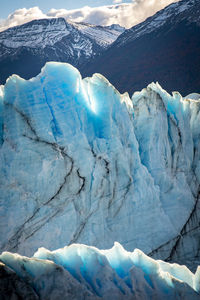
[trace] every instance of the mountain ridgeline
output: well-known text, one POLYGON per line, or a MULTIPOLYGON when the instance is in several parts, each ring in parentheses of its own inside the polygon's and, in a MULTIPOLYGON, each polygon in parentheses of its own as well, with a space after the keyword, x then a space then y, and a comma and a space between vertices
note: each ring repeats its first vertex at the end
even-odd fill
POLYGON ((124 92, 128 91, 132 96, 133 91, 140 90, 153 81, 157 81, 169 92, 174 91, 178 91, 184 95, 194 92, 200 92, 200 1, 196 0, 183 0, 170 5, 142 23, 127 30, 119 36, 119 38, 100 56, 96 58, 86 66, 81 67, 80 70, 84 76, 90 76, 95 72, 103 74, 120 92, 124 92))
POLYGON ((10 75, 15 74, 22 76, 27 79, 37 75, 46 62, 51 61, 67 62, 77 66, 84 65, 86 61, 99 54, 107 48, 125 29, 118 25, 114 25, 105 27, 92 25, 84 23, 75 23, 67 21, 62 18, 52 18, 48 19, 34 20, 28 23, 8 29, 5 31, 0 33, 0 83, 4 84, 6 80, 10 75))
POLYGON ((74 23, 61 18, 35 20, 23 25, 11 28, 0 33, 0 83, 4 84, 7 78, 14 73, 28 79, 38 74, 45 63, 51 61, 67 62, 78 68, 84 78, 98 72, 103 75, 121 92, 129 92, 131 96, 134 91, 139 90, 153 81, 157 81, 169 92, 178 90, 183 96, 193 92, 200 92, 200 2, 196 0, 182 0, 170 5, 145 21, 131 28, 126 30, 118 25, 104 27, 81 23, 74 23))

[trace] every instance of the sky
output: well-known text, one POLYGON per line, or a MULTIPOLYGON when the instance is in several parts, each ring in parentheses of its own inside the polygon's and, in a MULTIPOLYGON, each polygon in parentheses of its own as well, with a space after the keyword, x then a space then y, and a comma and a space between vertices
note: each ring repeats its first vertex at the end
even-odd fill
MULTIPOLYGON (((6 0, 0 0, 0 18, 5 18, 11 13, 16 10, 20 8, 30 8, 36 6, 38 6, 42 11, 46 13, 51 9, 53 8, 58 9, 63 9, 61 8, 67 9, 67 10, 80 8, 85 6, 96 7, 107 5, 112 5, 115 1, 110 0, 55 0, 6 0)), ((131 2, 131 0, 127 0, 119 1, 121 0, 116 1, 116 2, 120 3, 120 2, 129 3, 131 2)))
POLYGON ((154 14, 159 10, 172 3, 179 0, 0 0, 0 32, 10 27, 17 26, 35 19, 55 17, 64 17, 66 20, 70 20, 76 22, 85 22, 93 24, 106 26, 113 24, 119 24, 124 27, 129 28, 141 22, 150 16, 154 14))

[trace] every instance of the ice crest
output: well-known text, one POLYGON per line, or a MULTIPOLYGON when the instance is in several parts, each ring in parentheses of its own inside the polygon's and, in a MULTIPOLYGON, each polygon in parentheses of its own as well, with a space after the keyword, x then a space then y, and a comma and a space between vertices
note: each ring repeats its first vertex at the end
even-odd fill
POLYGON ((14 253, 5 252, 0 255, 0 260, 21 278, 24 282, 32 287, 40 299, 63 299, 63 297, 72 297, 69 299, 110 299, 110 297, 117 300, 138 298, 139 299, 199 299, 199 284, 199 268, 196 275, 189 271, 186 267, 155 260, 147 256, 141 251, 136 249, 132 252, 127 252, 118 242, 112 248, 107 250, 101 250, 81 244, 73 244, 54 251, 50 251, 44 248, 39 248, 32 258, 24 257, 14 253))

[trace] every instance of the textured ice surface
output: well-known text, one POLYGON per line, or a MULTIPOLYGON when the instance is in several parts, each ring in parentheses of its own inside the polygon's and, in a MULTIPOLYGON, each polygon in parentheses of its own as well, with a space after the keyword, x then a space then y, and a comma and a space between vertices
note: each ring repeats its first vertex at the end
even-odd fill
MULTIPOLYGON (((28 299, 26 296, 33 288, 39 299, 59 300, 57 299, 113 299, 118 300, 127 299, 181 299, 179 300, 199 299, 200 295, 200 275, 199 270, 194 274, 185 267, 177 264, 171 264, 161 261, 157 261, 147 256, 141 251, 136 249, 132 252, 127 252, 119 243, 115 243, 112 249, 106 250, 101 250, 81 244, 74 244, 54 251, 50 251, 44 248, 40 248, 34 255, 34 257, 30 258, 7 252, 1 253, 0 260, 4 265, 4 269, 10 270, 17 278, 17 282, 22 281, 26 287, 24 291, 24 299, 28 299)), ((7 283, 13 282, 13 276, 7 283)))
POLYGON ((127 94, 120 95, 115 89, 103 76, 96 74, 90 78, 82 79, 78 71, 70 65, 59 63, 47 63, 40 75, 28 81, 14 75, 8 79, 5 85, 0 87, 0 121, 1 125, 0 172, 0 230, 1 250, 14 251, 31 256, 39 246, 44 246, 50 250, 77 242, 104 248, 110 248, 115 240, 119 242, 128 250, 138 248, 154 257, 188 263, 192 266, 199 264, 199 199, 200 165, 199 157, 200 127, 199 100, 183 99, 177 91, 171 96, 157 84, 150 84, 146 89, 135 93, 131 100, 127 94))

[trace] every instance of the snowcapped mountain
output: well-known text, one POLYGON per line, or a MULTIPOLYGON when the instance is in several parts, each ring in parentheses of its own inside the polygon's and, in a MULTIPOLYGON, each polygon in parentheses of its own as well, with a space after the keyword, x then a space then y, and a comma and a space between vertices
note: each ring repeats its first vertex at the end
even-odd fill
POLYGON ((173 3, 162 10, 158 12, 153 16, 149 18, 145 21, 125 31, 123 35, 116 41, 116 45, 119 47, 125 44, 135 40, 145 35, 158 30, 157 37, 163 33, 159 32, 162 27, 167 24, 167 26, 171 25, 168 30, 173 30, 173 28, 179 23, 183 21, 189 21, 187 22, 198 24, 200 27, 200 8, 199 1, 195 0, 181 0, 183 1, 173 3))
POLYGON ((91 43, 94 42, 98 45, 106 48, 125 30, 118 25, 114 25, 105 27, 93 25, 85 23, 75 23, 68 21, 68 22, 63 18, 54 18, 50 19, 46 19, 34 20, 28 23, 18 26, 10 28, 0 34, 0 43, 6 47, 13 49, 21 47, 39 48, 43 48, 54 45, 65 37, 69 36, 73 37, 73 41, 78 45, 74 46, 71 40, 71 47, 79 50, 83 49, 88 52, 88 56, 92 55, 89 48, 84 49, 83 45, 81 43, 81 38, 83 38, 82 34, 89 39, 91 43))
POLYGON ((92 25, 84 23, 77 23, 67 22, 62 18, 54 18, 52 19, 47 19, 35 20, 20 26, 14 27, 0 33, 0 82, 4 83, 7 77, 15 73, 28 78, 34 76, 40 72, 42 66, 48 61, 60 61, 72 63, 73 65, 77 66, 84 63, 88 59, 93 57, 107 48, 110 44, 114 42, 119 35, 125 30, 118 25, 114 25, 105 27, 92 25))
POLYGON ((199 200, 200 182, 200 102, 197 93, 184 98, 177 92, 171 96, 157 84, 152 83, 147 88, 135 93, 130 100, 128 93, 121 95, 101 74, 96 74, 91 78, 82 79, 77 69, 67 64, 51 62, 44 67, 40 75, 28 81, 14 75, 8 79, 6 85, 0 87, 0 166, 0 250, 16 252, 31 256, 39 247, 43 246, 51 250, 77 242, 104 248, 110 248, 116 240, 131 252, 136 247, 153 257, 186 264, 194 270, 199 262, 199 243, 200 231, 199 220, 200 204, 199 200))
POLYGON ((131 95, 134 91, 139 90, 153 81, 158 81, 166 90, 170 91, 179 90, 184 96, 194 91, 200 92, 200 2, 197 0, 183 0, 172 4, 157 13, 143 22, 127 30, 112 44, 110 48, 95 59, 85 67, 79 69, 84 76, 89 76, 96 72, 103 74, 113 84, 122 92, 128 91, 131 95))

